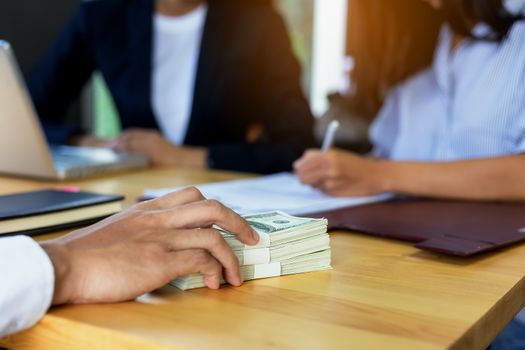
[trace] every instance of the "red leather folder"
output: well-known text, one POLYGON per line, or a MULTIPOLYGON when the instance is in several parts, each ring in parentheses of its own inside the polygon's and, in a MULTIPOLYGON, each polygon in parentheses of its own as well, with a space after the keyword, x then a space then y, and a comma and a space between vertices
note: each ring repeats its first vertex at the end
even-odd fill
POLYGON ((488 203, 417 199, 399 199, 390 201, 314 214, 315 217, 324 217, 328 219, 330 229, 344 229, 373 235, 387 237, 412 242, 420 249, 459 256, 469 256, 480 253, 493 250, 525 240, 525 203, 488 203))

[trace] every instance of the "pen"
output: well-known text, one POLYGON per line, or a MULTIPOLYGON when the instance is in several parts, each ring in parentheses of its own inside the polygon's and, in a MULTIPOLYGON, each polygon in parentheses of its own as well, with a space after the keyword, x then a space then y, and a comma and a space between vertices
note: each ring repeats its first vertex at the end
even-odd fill
POLYGON ((322 151, 325 152, 329 151, 332 146, 333 146, 335 139, 335 135, 340 125, 340 123, 336 120, 332 120, 334 121, 331 121, 326 131, 325 137, 322 146, 322 151))

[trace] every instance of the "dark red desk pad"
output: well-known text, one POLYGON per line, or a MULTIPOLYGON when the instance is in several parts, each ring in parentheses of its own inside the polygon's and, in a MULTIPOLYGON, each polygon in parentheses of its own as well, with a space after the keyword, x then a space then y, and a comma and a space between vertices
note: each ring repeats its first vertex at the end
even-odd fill
POLYGON ((314 214, 315 217, 324 217, 329 219, 329 229, 342 229, 413 242, 415 247, 426 250, 459 256, 468 256, 504 247, 525 240, 525 203, 486 203, 455 201, 416 199, 400 199, 391 201, 314 214))

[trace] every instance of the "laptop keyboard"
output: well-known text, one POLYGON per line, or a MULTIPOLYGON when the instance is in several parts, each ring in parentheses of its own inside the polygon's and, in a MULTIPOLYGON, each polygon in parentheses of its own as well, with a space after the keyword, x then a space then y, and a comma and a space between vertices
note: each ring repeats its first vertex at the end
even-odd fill
POLYGON ((94 149, 80 148, 65 146, 52 146, 51 151, 54 164, 61 178, 74 178, 122 169, 128 169, 147 166, 148 162, 147 158, 139 156, 132 156, 124 154, 118 154, 110 150, 104 149, 94 149))
POLYGON ((101 164, 101 162, 96 160, 75 156, 66 155, 62 154, 52 154, 53 160, 56 167, 63 169, 79 167, 92 165, 101 164))

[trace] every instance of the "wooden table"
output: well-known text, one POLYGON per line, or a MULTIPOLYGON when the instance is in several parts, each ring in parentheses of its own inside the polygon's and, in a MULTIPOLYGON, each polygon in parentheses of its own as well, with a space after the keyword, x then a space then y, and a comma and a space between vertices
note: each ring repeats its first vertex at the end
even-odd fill
MULTIPOLYGON (((113 305, 72 306, 53 308, 37 326, 3 341, 3 346, 19 349, 147 349, 440 349, 484 349, 524 303, 525 244, 496 253, 468 259, 453 258, 420 251, 406 243, 335 231, 332 235, 333 270, 307 274, 248 282, 239 288, 225 287, 216 292, 204 289, 184 292, 168 287, 132 302, 113 305)), ((128 206, 134 202, 146 187, 165 187, 238 178, 243 175, 220 172, 192 172, 174 169, 159 169, 74 182, 84 190, 126 194, 128 206)), ((56 184, 0 177, 0 193, 59 186, 56 184)))

